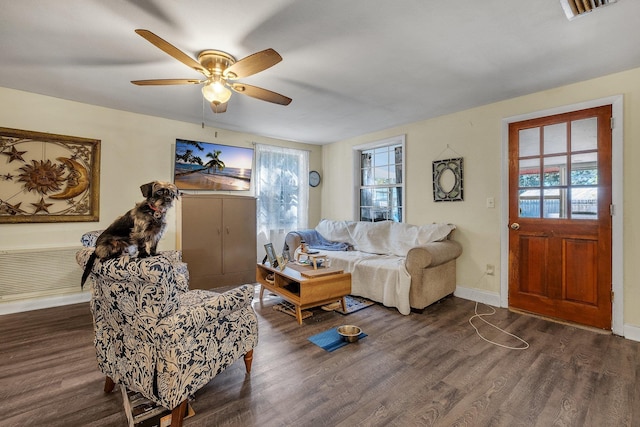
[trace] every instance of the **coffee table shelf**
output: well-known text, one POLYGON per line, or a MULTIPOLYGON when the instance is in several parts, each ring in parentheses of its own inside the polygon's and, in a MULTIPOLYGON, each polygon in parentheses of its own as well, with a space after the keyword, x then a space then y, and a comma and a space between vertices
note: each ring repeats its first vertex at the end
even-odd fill
POLYGON ((260 294, 261 301, 265 289, 281 297, 295 306, 296 310, 296 318, 299 324, 302 324, 302 310, 339 301, 341 302, 343 310, 346 310, 345 296, 351 293, 351 274, 340 271, 330 274, 322 275, 318 277, 305 277, 302 273, 307 268, 312 272, 314 267, 286 267, 282 270, 271 267, 267 264, 256 264, 256 281, 261 285, 260 294), (267 276, 273 274, 273 281, 267 280, 267 276))

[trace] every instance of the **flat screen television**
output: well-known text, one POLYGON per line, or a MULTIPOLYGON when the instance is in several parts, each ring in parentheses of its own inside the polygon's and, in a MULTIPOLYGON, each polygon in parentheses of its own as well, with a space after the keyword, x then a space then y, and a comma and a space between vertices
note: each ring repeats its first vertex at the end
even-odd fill
POLYGON ((250 190, 253 160, 253 148, 240 147, 180 139, 176 139, 174 174, 174 183, 181 190, 211 190, 244 191, 250 190))

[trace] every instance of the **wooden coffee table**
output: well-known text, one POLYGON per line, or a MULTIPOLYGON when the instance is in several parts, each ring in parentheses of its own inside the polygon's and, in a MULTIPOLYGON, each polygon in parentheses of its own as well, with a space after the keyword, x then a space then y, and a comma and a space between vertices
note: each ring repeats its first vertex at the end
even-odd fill
POLYGON ((339 301, 341 302, 343 310, 346 311, 345 296, 351 293, 351 274, 338 269, 324 268, 315 269, 310 266, 301 266, 294 264, 289 264, 282 270, 271 267, 267 264, 256 264, 256 281, 261 285, 260 294, 260 300, 262 301, 264 290, 266 289, 294 305, 296 309, 296 318, 299 324, 302 324, 302 310, 339 301), (273 274, 273 280, 267 280, 267 276, 273 274))

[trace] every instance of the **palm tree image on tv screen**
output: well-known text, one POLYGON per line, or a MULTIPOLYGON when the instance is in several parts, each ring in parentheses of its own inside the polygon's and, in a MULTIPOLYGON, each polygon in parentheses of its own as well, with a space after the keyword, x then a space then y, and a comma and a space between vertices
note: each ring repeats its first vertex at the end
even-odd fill
POLYGON ((195 141, 176 139, 174 174, 174 182, 179 189, 188 190, 248 191, 250 189, 253 159, 253 148, 239 147, 195 141))

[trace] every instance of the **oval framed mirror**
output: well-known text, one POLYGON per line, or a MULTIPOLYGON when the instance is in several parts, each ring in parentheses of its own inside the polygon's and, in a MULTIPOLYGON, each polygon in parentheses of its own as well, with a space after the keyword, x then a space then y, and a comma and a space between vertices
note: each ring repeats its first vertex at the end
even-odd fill
POLYGON ((433 196, 435 202, 448 201, 463 201, 463 157, 450 159, 433 161, 432 165, 433 183, 433 196))

